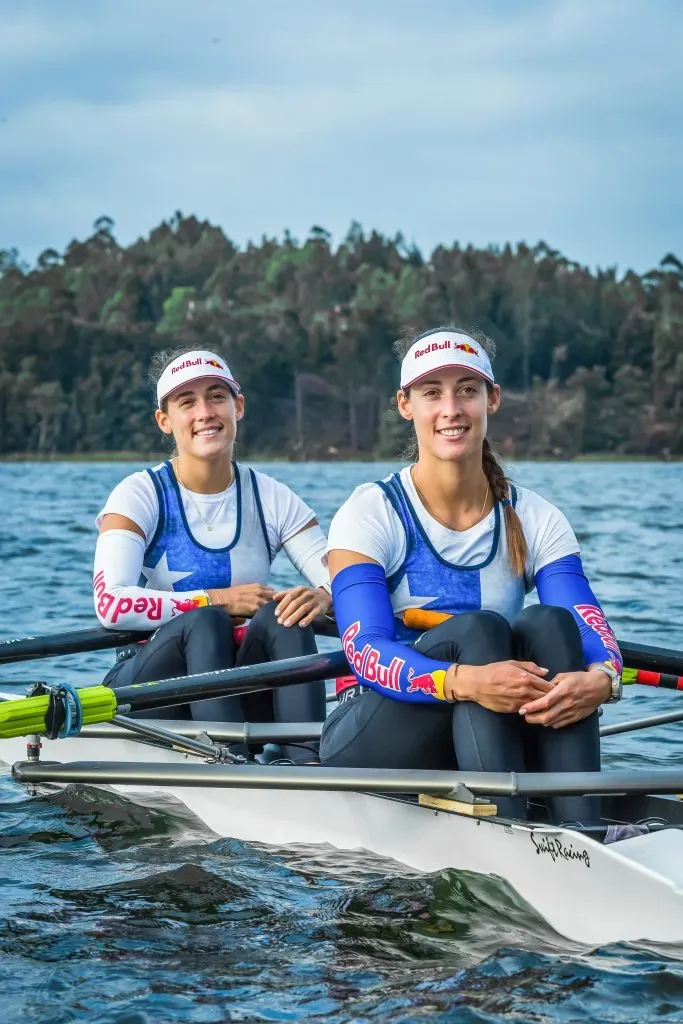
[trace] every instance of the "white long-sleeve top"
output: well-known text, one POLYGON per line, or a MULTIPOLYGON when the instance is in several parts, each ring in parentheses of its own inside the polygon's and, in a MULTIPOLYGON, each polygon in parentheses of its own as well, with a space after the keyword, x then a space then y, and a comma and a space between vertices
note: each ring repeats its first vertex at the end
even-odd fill
POLYGON ((93 579, 96 612, 101 623, 110 628, 152 630, 181 613, 207 603, 206 589, 250 583, 268 583, 271 563, 282 548, 292 563, 312 587, 329 586, 325 535, 317 524, 304 529, 314 518, 314 512, 288 486, 266 475, 237 464, 235 478, 228 489, 217 494, 198 494, 179 486, 169 462, 129 476, 115 487, 96 520, 98 527, 106 514, 114 513, 127 517, 139 527, 144 536, 121 528, 100 533, 96 546, 93 579))

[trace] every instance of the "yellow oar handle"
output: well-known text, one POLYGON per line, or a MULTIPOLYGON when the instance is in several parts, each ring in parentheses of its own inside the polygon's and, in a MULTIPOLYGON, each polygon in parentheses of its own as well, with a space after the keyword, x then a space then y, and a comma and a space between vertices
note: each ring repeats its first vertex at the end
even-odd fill
MULTIPOLYGON (((35 734, 45 734, 47 730, 46 717, 49 701, 49 695, 38 696, 0 702, 0 739, 35 734)), ((117 707, 116 695, 110 688, 100 685, 78 689, 78 697, 82 710, 82 725, 111 721, 116 713, 117 707)))

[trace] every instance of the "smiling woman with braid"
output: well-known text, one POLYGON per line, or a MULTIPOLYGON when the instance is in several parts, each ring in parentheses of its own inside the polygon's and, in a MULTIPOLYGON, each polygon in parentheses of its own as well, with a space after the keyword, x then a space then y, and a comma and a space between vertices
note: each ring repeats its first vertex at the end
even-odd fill
MULTIPOLYGON (((404 339, 395 346, 401 362, 401 387, 397 396, 399 414, 415 426, 418 460, 384 481, 359 487, 336 514, 329 533, 329 563, 335 611, 343 646, 355 676, 324 726, 321 748, 322 763, 339 766, 455 769, 485 771, 600 771, 597 706, 621 696, 621 658, 617 643, 583 572, 576 538, 563 513, 538 494, 509 483, 486 437, 488 415, 496 413, 502 396, 491 371, 494 344, 481 333, 448 326, 404 339), (536 588, 540 604, 524 608, 525 595, 536 588)), ((592 822, 599 817, 596 797, 556 797, 548 807, 553 820, 592 822)), ((521 798, 495 798, 500 814, 524 818, 526 809, 521 798)))

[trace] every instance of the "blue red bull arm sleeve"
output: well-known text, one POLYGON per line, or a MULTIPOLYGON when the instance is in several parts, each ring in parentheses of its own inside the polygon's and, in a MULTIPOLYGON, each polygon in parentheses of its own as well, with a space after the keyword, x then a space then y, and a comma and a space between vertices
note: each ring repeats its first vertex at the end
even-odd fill
POLYGON ((443 687, 449 663, 433 660, 396 640, 395 620, 384 570, 380 565, 369 563, 351 565, 338 573, 332 583, 333 604, 345 655, 352 670, 361 685, 368 687, 389 698, 402 701, 426 703, 445 699, 443 687))
POLYGON ((576 553, 556 560, 541 568, 535 575, 535 583, 540 603, 567 608, 576 620, 581 636, 586 665, 609 661, 620 673, 624 664, 617 640, 584 573, 581 559, 576 553))

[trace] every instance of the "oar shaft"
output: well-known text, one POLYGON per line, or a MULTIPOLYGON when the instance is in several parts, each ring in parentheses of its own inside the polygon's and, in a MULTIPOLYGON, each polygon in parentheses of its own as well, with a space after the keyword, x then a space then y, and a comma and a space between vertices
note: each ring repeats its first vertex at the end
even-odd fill
POLYGON ((683 690, 683 677, 660 672, 656 672, 649 670, 637 669, 626 667, 622 673, 622 679, 624 684, 637 684, 666 689, 677 690, 683 690))
MULTIPOLYGON (((9 664, 32 660, 110 649, 142 641, 149 637, 153 631, 113 630, 100 626, 96 627, 15 639, 0 640, 0 664, 9 664)), ((319 616, 314 620, 313 628, 316 635, 335 638, 339 636, 336 621, 329 616, 319 616)))
POLYGON ((623 722, 614 723, 600 728, 600 737, 620 734, 683 721, 683 711, 677 711, 639 719, 634 719, 623 722))
MULTIPOLYGON (((683 690, 683 653, 675 650, 639 644, 627 641, 618 641, 625 664, 632 670, 639 671, 639 678, 627 681, 666 688, 683 690)), ((408 609, 402 613, 403 623, 411 629, 428 630, 450 619, 451 614, 423 609, 408 609)))
POLYGON ((158 681, 113 688, 119 709, 125 706, 134 711, 148 710, 185 702, 266 690, 270 688, 319 681, 348 671, 348 664, 342 651, 327 654, 306 655, 302 657, 199 674, 158 681))
MULTIPOLYGON (((182 737, 196 738, 204 734, 217 743, 293 743, 301 741, 319 739, 322 728, 322 722, 291 722, 278 723, 240 722, 226 723, 203 721, 187 721, 163 720, 163 731, 182 737)), ((79 735, 84 738, 120 740, 124 738, 120 727, 113 722, 84 726, 79 735)), ((135 719, 134 721, 142 726, 159 726, 160 719, 135 719)), ((115 721, 120 721, 119 715, 115 721)))
POLYGON ((0 663, 8 664, 44 658, 61 656, 114 648, 137 642, 149 636, 150 632, 110 630, 102 626, 75 631, 0 641, 0 663))
POLYGON ((449 794, 460 784, 475 796, 535 796, 638 793, 659 794, 683 792, 683 770, 654 770, 647 772, 612 771, 599 773, 493 773, 336 768, 296 766, 228 765, 205 764, 129 763, 96 761, 64 763, 18 762, 12 768, 15 780, 27 783, 69 783, 294 790, 353 791, 400 794, 417 793, 449 794))

